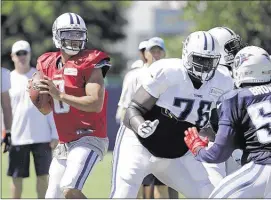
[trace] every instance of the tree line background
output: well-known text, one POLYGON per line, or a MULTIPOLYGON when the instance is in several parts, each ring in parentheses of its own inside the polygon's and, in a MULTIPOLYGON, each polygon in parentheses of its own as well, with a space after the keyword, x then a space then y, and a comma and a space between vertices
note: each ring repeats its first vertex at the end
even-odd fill
MULTIPOLYGON (((226 26, 230 28, 242 37, 242 40, 249 45, 254 45, 259 46, 263 48, 271 55, 271 1, 187 1, 186 7, 184 9, 184 16, 183 20, 190 20, 193 24, 189 32, 200 30, 208 30, 214 27, 219 26, 226 26)), ((180 57, 182 49, 182 45, 180 43, 184 40, 185 36, 178 36, 164 36, 166 45, 167 45, 168 55, 171 57, 180 57)))
MULTIPOLYGON (((1 65, 13 70, 13 65, 10 59, 11 46, 16 40, 23 39, 29 41, 32 48, 32 58, 31 63, 35 67, 37 57, 47 51, 56 51, 52 39, 52 25, 55 19, 61 14, 67 12, 74 12, 83 17, 88 28, 88 38, 89 36, 88 48, 97 48, 110 54, 112 59, 113 67, 109 73, 115 75, 120 74, 126 66, 127 59, 123 56, 122 52, 110 51, 108 47, 112 44, 125 38, 125 34, 122 29, 127 23, 123 13, 131 5, 132 1, 68 1, 61 0, 57 1, 2 1, 1 23, 2 27, 2 50, 1 55, 2 61, 1 65)), ((216 26, 226 26, 232 29, 241 36, 244 42, 250 45, 256 45, 265 49, 271 54, 271 1, 188 1, 184 9, 184 19, 193 22, 193 26, 189 28, 189 32, 197 30, 208 30, 216 26)), ((186 36, 177 35, 173 36, 161 35, 166 44, 168 57, 180 57, 182 49, 182 41, 186 36)))
POLYGON ((1 23, 2 25, 2 50, 1 54, 2 58, 2 66, 13 69, 13 65, 10 56, 12 44, 18 40, 25 40, 30 43, 32 50, 32 56, 31 63, 34 67, 38 57, 45 52, 57 50, 54 45, 52 39, 52 26, 55 19, 62 14, 68 12, 73 12, 79 14, 84 20, 88 29, 88 40, 87 48, 95 48, 106 52, 110 55, 112 62, 119 67, 110 69, 110 73, 115 73, 125 67, 123 63, 127 62, 121 53, 122 52, 111 52, 106 47, 115 42, 125 38, 125 34, 123 32, 123 26, 128 22, 123 17, 123 10, 127 8, 130 4, 130 2, 124 1, 69 1, 61 0, 57 1, 2 1, 1 23))

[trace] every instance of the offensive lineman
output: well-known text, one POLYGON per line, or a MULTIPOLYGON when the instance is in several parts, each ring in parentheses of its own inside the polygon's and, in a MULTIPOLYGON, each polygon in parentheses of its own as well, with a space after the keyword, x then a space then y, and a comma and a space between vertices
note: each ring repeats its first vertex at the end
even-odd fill
POLYGON ((244 151, 241 161, 243 167, 222 180, 209 197, 210 198, 271 198, 271 137, 270 133, 271 113, 271 61, 267 52, 261 48, 254 46, 247 46, 236 54, 233 70, 233 75, 237 89, 229 92, 222 96, 218 103, 219 126, 215 141, 212 147, 208 149, 203 148, 208 144, 207 140, 204 141, 199 137, 196 128, 189 128, 185 133, 185 141, 187 145, 196 157, 197 160, 212 163, 216 163, 223 162, 229 158, 235 148, 240 148, 244 151))
POLYGON ((104 78, 110 66, 108 55, 98 50, 87 50, 85 47, 87 40, 87 29, 84 20, 78 15, 74 13, 64 13, 57 18, 52 27, 54 45, 61 50, 57 52, 48 52, 39 57, 37 63, 37 69, 42 70, 46 77, 41 82, 39 87, 47 90, 40 93, 49 94, 54 98, 54 117, 59 136, 60 143, 54 152, 54 157, 51 164, 49 173, 50 177, 46 198, 87 198, 81 191, 86 180, 94 165, 102 159, 108 148, 108 140, 106 132, 106 116, 107 94, 104 87, 104 78))
POLYGON ((197 162, 187 148, 183 140, 182 130, 185 130, 193 124, 199 128, 205 125, 209 117, 209 112, 212 106, 213 102, 216 102, 220 95, 232 89, 233 87, 231 78, 216 70, 220 57, 217 41, 207 32, 202 31, 198 31, 189 35, 184 43, 182 59, 163 59, 154 63, 150 68, 150 72, 146 77, 141 87, 137 91, 126 112, 124 122, 118 134, 114 151, 113 174, 111 197, 116 198, 135 198, 142 180, 147 174, 152 173, 161 181, 184 195, 188 198, 204 198, 208 197, 214 187, 208 176, 217 176, 221 180, 221 174, 209 174, 201 162, 197 162))

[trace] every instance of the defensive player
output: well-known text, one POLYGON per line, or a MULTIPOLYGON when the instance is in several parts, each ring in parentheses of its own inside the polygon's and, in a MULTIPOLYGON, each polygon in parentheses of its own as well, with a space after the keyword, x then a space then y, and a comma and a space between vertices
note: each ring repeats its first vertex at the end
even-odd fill
POLYGON ((241 148, 244 152, 241 160, 243 167, 237 171, 223 179, 219 185, 214 190, 209 198, 271 198, 271 137, 270 133, 271 113, 271 61, 267 52, 261 48, 254 46, 247 46, 236 54, 233 70, 233 75, 237 89, 229 92, 221 97, 217 105, 218 106, 219 126, 215 141, 212 147, 208 149, 203 148, 207 145, 208 141, 200 138, 195 128, 189 128, 185 133, 185 142, 195 156, 197 160, 206 162, 215 163, 223 162, 229 158, 235 148, 241 148))
POLYGON ((87 50, 85 47, 87 40, 87 29, 84 20, 78 15, 74 13, 65 13, 58 17, 55 21, 52 28, 54 45, 61 50, 57 52, 48 52, 39 57, 37 63, 37 69, 42 71, 46 75, 44 80, 41 80, 40 88, 47 89, 41 93, 52 95, 54 102, 54 117, 59 136, 60 143, 54 152, 55 156, 50 167, 50 174, 48 190, 47 189, 46 198, 60 198, 64 196, 66 198, 87 198, 81 191, 86 180, 93 167, 98 161, 102 159, 108 148, 108 140, 106 130, 106 116, 107 94, 104 85, 104 78, 110 66, 108 55, 98 50, 87 50))
POLYGON ((119 131, 114 151, 113 179, 112 184, 111 197, 116 198, 135 198, 139 187, 143 179, 147 174, 152 173, 161 181, 184 195, 188 198, 207 198, 215 186, 209 181, 209 176, 217 176, 221 180, 221 174, 209 174, 201 162, 196 161, 184 143, 181 130, 185 130, 193 124, 199 128, 205 125, 208 120, 211 107, 213 102, 217 101, 218 97, 233 88, 231 77, 227 76, 216 70, 220 57, 217 41, 208 32, 200 31, 196 31, 188 36, 183 45, 183 52, 182 59, 164 59, 157 61, 150 66, 149 71, 142 85, 137 91, 126 112, 124 124, 119 131))
MULTIPOLYGON (((234 32, 234 31, 227 27, 217 27, 213 28, 208 31, 212 36, 216 38, 219 44, 221 57, 218 68, 225 73, 230 73, 231 76, 232 74, 232 67, 235 55, 239 52, 238 51, 242 49, 244 45, 240 36, 234 32)), ((242 155, 242 151, 238 149, 236 149, 233 153, 231 157, 225 162, 226 174, 228 175, 233 172, 240 168, 241 166, 240 160, 242 155)), ((217 119, 215 123, 218 123, 217 119)))

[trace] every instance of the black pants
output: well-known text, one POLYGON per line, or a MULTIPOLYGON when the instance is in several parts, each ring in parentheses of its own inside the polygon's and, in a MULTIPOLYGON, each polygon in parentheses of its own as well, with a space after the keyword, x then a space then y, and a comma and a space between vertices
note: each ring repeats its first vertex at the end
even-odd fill
MULTIPOLYGON (((158 186, 166 185, 163 183, 152 174, 150 174, 146 176, 143 180, 142 185, 145 186, 153 186, 151 187, 158 186)), ((168 188, 169 198, 172 199, 178 199, 178 192, 173 189, 169 187, 168 188)), ((154 198, 153 195, 152 193, 152 198, 154 198)), ((143 198, 145 198, 144 196, 143 198)), ((153 194, 153 191, 152 192, 153 194)))
POLYGON ((149 186, 153 184, 156 185, 166 185, 163 183, 152 174, 150 174, 148 175, 144 178, 142 183, 144 187, 145 186, 149 186))
POLYGON ((11 148, 9 152, 9 164, 8 168, 7 175, 16 178, 24 178, 29 177, 30 156, 30 152, 32 152, 34 158, 34 162, 36 174, 38 176, 44 175, 48 175, 49 173, 49 169, 52 159, 52 151, 49 145, 49 143, 35 143, 37 144, 19 145, 11 146, 11 148))

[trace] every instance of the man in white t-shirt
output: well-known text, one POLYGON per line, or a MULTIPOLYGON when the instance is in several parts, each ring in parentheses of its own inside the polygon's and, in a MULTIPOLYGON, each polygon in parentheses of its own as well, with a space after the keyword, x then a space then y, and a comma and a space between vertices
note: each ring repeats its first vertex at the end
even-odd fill
POLYGON ((37 108, 32 103, 27 90, 28 81, 36 71, 36 69, 30 67, 30 63, 31 51, 29 43, 21 40, 13 43, 11 57, 14 63, 15 69, 10 73, 11 85, 9 92, 11 100, 13 119, 11 130, 11 141, 12 145, 9 152, 9 165, 7 174, 12 177, 11 191, 12 193, 11 198, 20 198, 22 193, 22 184, 23 178, 29 177, 30 151, 33 154, 35 167, 37 178, 37 182, 36 186, 37 190, 38 198, 44 198, 48 185, 48 178, 49 168, 52 158, 52 149, 55 148, 58 143, 58 136, 52 113, 45 115, 41 114, 37 108))
POLYGON ((133 77, 136 76, 138 69, 146 65, 147 61, 144 55, 147 43, 147 41, 143 41, 139 44, 138 48, 140 59, 135 61, 131 66, 129 71, 125 74, 123 81, 122 90, 120 98, 118 105, 118 108, 116 114, 116 121, 119 122, 117 123, 122 122, 125 112, 126 108, 127 108, 131 98, 131 89, 128 87, 131 87, 131 80, 133 80, 133 77))
POLYGON ((4 145, 3 149, 3 153, 7 152, 9 150, 11 143, 11 137, 10 133, 12 120, 12 114, 11 107, 10 98, 8 90, 9 90, 11 86, 10 81, 10 71, 4 68, 1 68, 1 78, 2 82, 1 93, 1 113, 3 117, 2 118, 2 138, 1 145, 2 143, 4 145))

